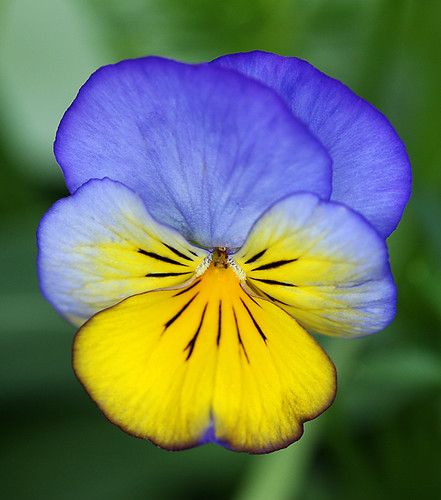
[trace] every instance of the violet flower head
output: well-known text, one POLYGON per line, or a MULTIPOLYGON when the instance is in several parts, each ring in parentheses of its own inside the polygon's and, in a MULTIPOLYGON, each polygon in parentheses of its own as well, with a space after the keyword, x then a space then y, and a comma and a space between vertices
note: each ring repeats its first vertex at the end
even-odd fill
POLYGON ((190 65, 156 57, 128 60, 99 69, 87 81, 61 121, 55 144, 55 154, 72 195, 55 203, 43 219, 38 230, 40 287, 48 300, 66 319, 81 327, 74 340, 74 370, 87 391, 110 420, 131 434, 146 438, 167 449, 182 449, 212 441, 238 451, 262 453, 279 449, 300 438, 305 421, 315 418, 334 401, 336 386, 335 367, 310 332, 350 338, 381 331, 395 317, 396 295, 385 239, 396 228, 410 195, 411 169, 404 146, 385 116, 338 81, 330 78, 303 60, 261 52, 228 55, 209 63, 190 65))

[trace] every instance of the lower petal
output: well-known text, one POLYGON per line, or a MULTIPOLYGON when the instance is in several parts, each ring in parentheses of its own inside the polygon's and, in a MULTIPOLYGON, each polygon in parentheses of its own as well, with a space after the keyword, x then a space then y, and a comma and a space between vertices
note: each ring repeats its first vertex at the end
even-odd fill
POLYGON ((78 333, 74 345, 74 369, 85 388, 110 420, 132 434, 148 439, 167 449, 183 449, 209 441, 215 441, 235 450, 263 453, 284 447, 301 436, 304 422, 317 416, 332 403, 335 392, 335 369, 328 357, 313 339, 287 314, 269 301, 251 297, 245 293, 231 268, 221 269, 212 265, 202 277, 183 289, 151 292, 132 297, 92 318, 78 333))

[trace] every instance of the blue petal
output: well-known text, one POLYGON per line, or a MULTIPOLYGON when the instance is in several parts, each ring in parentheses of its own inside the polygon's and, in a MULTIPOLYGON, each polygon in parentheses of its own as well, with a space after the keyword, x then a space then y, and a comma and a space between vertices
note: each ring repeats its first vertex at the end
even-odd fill
POLYGON ((74 191, 88 179, 107 177, 122 182, 140 195, 150 212, 156 219, 177 229, 188 239, 206 247, 219 246, 237 247, 242 244, 251 226, 264 210, 277 200, 293 191, 306 190, 328 199, 331 188, 331 174, 330 159, 322 145, 292 113, 280 97, 273 90, 236 72, 209 65, 187 65, 164 59, 148 57, 101 68, 90 77, 61 121, 55 144, 55 154, 64 172, 69 190, 74 191))
POLYGON ((327 76, 306 62, 294 57, 284 57, 262 51, 224 56, 214 61, 216 65, 235 70, 263 82, 278 92, 289 104, 295 115, 301 119, 328 149, 333 161, 333 191, 330 199, 344 203, 365 216, 384 237, 388 236, 397 226, 410 195, 411 183, 410 163, 403 144, 391 125, 381 113, 340 82, 327 76))

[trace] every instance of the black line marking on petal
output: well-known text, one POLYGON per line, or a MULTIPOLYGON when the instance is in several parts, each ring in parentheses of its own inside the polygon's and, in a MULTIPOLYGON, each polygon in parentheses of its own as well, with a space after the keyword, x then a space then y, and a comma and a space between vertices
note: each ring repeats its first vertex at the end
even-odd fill
POLYGON ((267 338, 260 326, 257 322, 250 310, 241 297, 240 299, 241 301, 248 313, 254 325, 262 339, 265 343, 267 342, 267 338))
POLYGON ((198 280, 196 280, 193 284, 186 288, 173 295, 173 297, 176 297, 186 293, 192 289, 193 288, 200 283, 200 279, 198 280))
POLYGON ((260 293, 264 294, 267 298, 274 302, 276 302, 283 305, 290 306, 290 304, 289 304, 278 299, 277 299, 271 295, 267 293, 262 290, 260 290, 260 293))
POLYGON ((246 261, 245 260, 245 264, 249 264, 254 262, 264 255, 266 253, 267 249, 264 249, 253 256, 246 261))
POLYGON ((208 303, 207 303, 204 308, 201 317, 200 322, 194 335, 190 341, 188 343, 184 349, 184 353, 188 348, 189 351, 186 358, 186 361, 190 358, 192 354, 199 334, 202 326, 205 315, 207 309, 208 303))
POLYGON ((159 261, 175 265, 188 267, 187 264, 182 263, 175 260, 158 254, 153 252, 147 251, 143 249, 138 249, 138 253, 150 257, 159 261))
POLYGON ((259 307, 262 308, 262 307, 251 295, 247 294, 247 297, 254 303, 259 307))
MULTIPOLYGON (((161 243, 166 247, 172 252, 176 255, 184 259, 189 261, 193 261, 193 259, 192 259, 183 253, 176 249, 170 245, 167 244, 163 242, 161 243)), ((198 255, 193 252, 192 253, 189 249, 189 252, 196 256, 198 255)))
POLYGON ((222 332, 222 301, 219 301, 218 312, 218 327, 217 332, 216 345, 219 346, 222 332))
POLYGON ((176 272, 173 272, 169 273, 149 273, 145 275, 145 277, 160 278, 170 277, 174 276, 178 276, 190 274, 192 273, 188 272, 180 272, 182 273, 176 272))
POLYGON ((298 258, 294 258, 296 259, 280 260, 276 261, 262 265, 258 267, 252 269, 251 271, 259 271, 273 269, 277 268, 290 263, 294 262, 298 260, 298 258))
POLYGON ((235 312, 234 307, 232 309, 235 322, 236 329, 238 341, 240 346, 241 347, 244 354, 248 363, 250 363, 247 353, 247 352, 243 343, 240 333, 237 317, 235 312))
POLYGON ((290 287, 297 287, 297 285, 291 283, 283 282, 275 280, 269 279, 261 279, 250 277, 250 279, 270 285, 278 285, 290 287))
MULTIPOLYGON (((264 291, 260 288, 252 284, 248 279, 246 283, 250 290, 254 292, 259 297, 263 296, 263 298, 267 298, 271 301, 276 302, 283 305, 290 306, 291 304, 286 303, 276 298, 264 291)), ((252 300, 262 308, 262 305, 258 303, 253 298, 251 295, 247 294, 247 297, 251 299, 252 300)))
POLYGON ((164 328, 163 333, 175 322, 190 305, 194 300, 198 294, 200 292, 197 292, 189 301, 185 303, 177 313, 164 324, 164 328))

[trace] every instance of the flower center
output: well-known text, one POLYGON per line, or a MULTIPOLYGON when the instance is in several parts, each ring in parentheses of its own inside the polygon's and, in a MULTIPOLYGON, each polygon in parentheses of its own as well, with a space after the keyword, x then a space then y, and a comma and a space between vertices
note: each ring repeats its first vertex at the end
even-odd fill
POLYGON ((201 263, 197 268, 195 272, 196 277, 200 276, 205 273, 210 266, 212 266, 218 269, 225 269, 231 268, 238 277, 240 281, 246 281, 246 274, 234 260, 232 256, 228 254, 228 249, 225 247, 216 247, 201 263))
POLYGON ((229 258, 228 254, 227 249, 226 247, 219 247, 215 248, 212 254, 212 261, 214 266, 220 268, 224 268, 224 269, 228 268, 229 264, 229 258))

